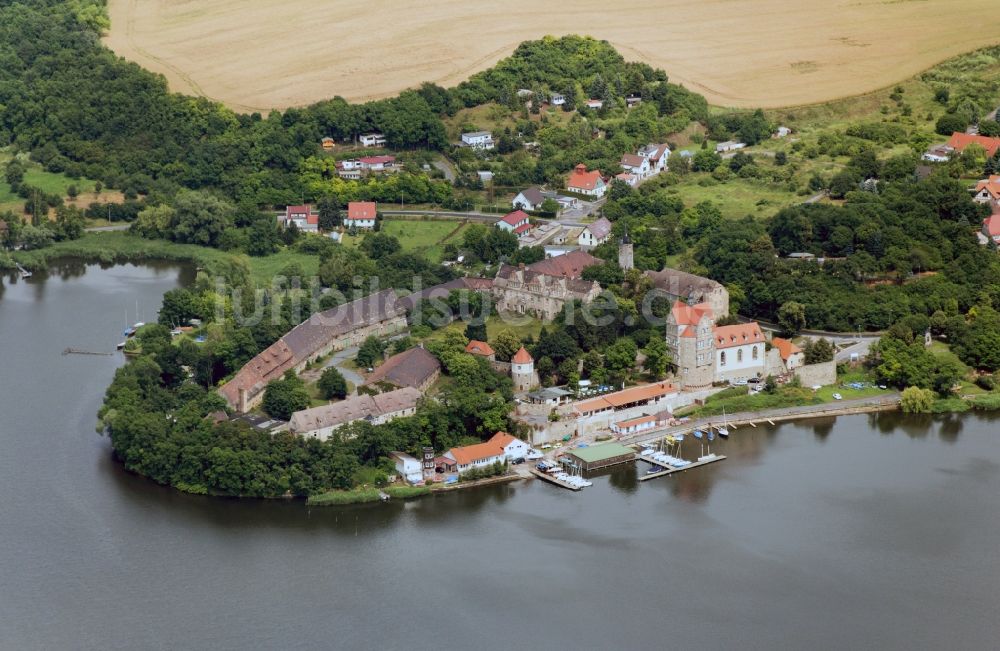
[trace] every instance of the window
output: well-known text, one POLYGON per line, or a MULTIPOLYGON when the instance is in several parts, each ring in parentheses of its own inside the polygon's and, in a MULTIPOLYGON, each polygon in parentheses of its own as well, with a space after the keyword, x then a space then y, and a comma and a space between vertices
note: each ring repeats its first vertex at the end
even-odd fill
POLYGON ((727 352, 723 351, 720 354, 720 365, 725 367, 726 363, 726 353, 727 352))
POLYGON ((738 363, 742 363, 743 359, 743 352, 742 350, 738 350, 737 355, 737 361, 738 363))
POLYGON ((752 351, 752 356, 753 360, 757 360, 759 355, 757 346, 753 346, 752 351))

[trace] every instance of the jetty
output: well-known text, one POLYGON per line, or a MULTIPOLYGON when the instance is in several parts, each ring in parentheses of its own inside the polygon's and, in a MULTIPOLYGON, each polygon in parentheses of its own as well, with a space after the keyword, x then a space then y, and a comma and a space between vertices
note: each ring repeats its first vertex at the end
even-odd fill
POLYGON ((539 470, 535 467, 530 467, 529 470, 532 475, 543 480, 573 491, 578 491, 582 490, 582 486, 574 485, 563 481, 545 472, 539 470))
POLYGON ((714 455, 712 457, 697 461, 683 467, 675 467, 651 458, 642 457, 641 460, 651 464, 663 468, 658 472, 640 475, 639 480, 644 481, 694 469, 720 461, 724 461, 727 457, 723 455, 714 455))
POLYGON ((106 352, 101 352, 89 351, 72 348, 66 348, 62 353, 63 356, 70 355, 79 355, 102 356, 112 356, 114 353, 106 352))

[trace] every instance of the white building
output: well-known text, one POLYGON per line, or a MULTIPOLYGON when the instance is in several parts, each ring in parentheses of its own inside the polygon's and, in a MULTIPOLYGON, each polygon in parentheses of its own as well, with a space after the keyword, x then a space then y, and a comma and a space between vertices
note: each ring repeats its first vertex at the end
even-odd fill
POLYGON ((360 420, 365 420, 376 425, 388 422, 396 418, 413 415, 422 396, 419 390, 409 387, 374 395, 361 395, 350 397, 342 401, 319 407, 294 412, 289 423, 291 431, 296 434, 321 440, 327 440, 334 431, 346 424, 360 420))
POLYGON ((304 205, 286 206, 285 212, 278 215, 277 217, 279 225, 287 229, 293 223, 301 232, 310 232, 314 233, 318 231, 318 213, 314 212, 310 204, 302 204, 304 205))
POLYGON ((734 151, 745 148, 747 146, 745 143, 734 141, 726 141, 716 145, 715 153, 724 153, 734 151))
POLYGON ((650 144, 638 150, 639 155, 647 159, 650 165, 650 173, 654 175, 662 172, 667 169, 668 164, 671 151, 667 144, 650 144))
POLYGON ((353 228, 363 230, 369 230, 374 229, 377 217, 377 204, 374 202, 349 202, 348 207, 347 215, 344 221, 345 228, 353 228))
POLYGON ((566 102, 564 95, 558 93, 554 93, 551 97, 551 106, 563 106, 566 102))
POLYGON ((384 135, 380 133, 371 133, 369 134, 364 134, 359 137, 359 140, 362 146, 367 147, 381 147, 386 145, 386 139, 384 135))
POLYGON ((606 218, 602 217, 585 227, 578 237, 578 245, 582 247, 595 247, 607 241, 610 236, 612 229, 612 224, 606 218))
POLYGON ((516 210, 536 211, 540 209, 545 197, 541 189, 537 187, 531 187, 520 192, 512 199, 512 207, 516 210))
POLYGON ((765 339, 757 323, 747 323, 728 326, 716 326, 713 330, 715 355, 715 371, 716 381, 726 381, 747 380, 761 377, 765 366, 765 339))
POLYGON ((792 133, 791 129, 785 126, 779 126, 776 131, 774 135, 777 138, 783 138, 788 136, 792 133))
POLYGON ((486 442, 468 446, 455 447, 447 451, 443 456, 453 462, 460 474, 474 469, 487 467, 497 463, 502 463, 524 458, 530 450, 530 446, 526 442, 516 438, 505 432, 498 432, 486 442))
POLYGON ((411 484, 419 484, 423 482, 423 469, 421 461, 403 452, 394 451, 389 453, 390 458, 394 460, 396 472, 406 481, 411 484))
POLYGON ((462 145, 471 148, 485 150, 492 150, 494 147, 494 141, 491 132, 487 131, 473 132, 463 133, 461 136, 462 145))
POLYGON ((623 154, 620 164, 624 171, 634 175, 641 179, 645 178, 652 173, 651 167, 649 159, 639 154, 623 154))
POLYGON ((496 227, 506 231, 515 233, 517 235, 521 235, 530 229, 530 216, 521 210, 516 210, 506 215, 495 223, 496 227))
POLYGON ((587 196, 598 198, 603 197, 607 190, 607 185, 599 170, 594 170, 588 171, 586 164, 578 164, 568 178, 566 186, 568 191, 573 192, 587 196))

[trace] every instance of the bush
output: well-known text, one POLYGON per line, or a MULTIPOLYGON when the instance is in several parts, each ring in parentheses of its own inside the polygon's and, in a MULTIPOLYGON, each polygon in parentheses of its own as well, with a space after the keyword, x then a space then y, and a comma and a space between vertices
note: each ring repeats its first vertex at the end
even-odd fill
POLYGON ((313 506, 330 506, 376 502, 381 500, 378 489, 358 489, 349 491, 336 490, 309 497, 306 504, 313 506))
POLYGON ((997 385, 996 380, 993 375, 982 375, 976 378, 975 383, 976 385, 984 390, 989 391, 995 390, 997 385))
POLYGON ((930 413, 933 408, 935 400, 935 395, 933 391, 929 389, 924 389, 917 387, 908 387, 902 392, 901 401, 901 408, 906 413, 930 413))

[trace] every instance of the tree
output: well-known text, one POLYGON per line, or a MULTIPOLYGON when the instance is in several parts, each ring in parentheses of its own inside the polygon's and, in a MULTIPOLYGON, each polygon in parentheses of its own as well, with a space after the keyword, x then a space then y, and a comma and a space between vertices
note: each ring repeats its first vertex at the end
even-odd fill
POLYGON ((788 160, 786 152, 782 151, 778 151, 775 155, 775 164, 778 166, 783 166, 787 164, 788 160))
POLYGON ((324 370, 320 378, 316 384, 322 397, 328 400, 337 399, 344 399, 347 395, 347 382, 343 376, 337 368, 330 366, 324 370))
POLYGON ((833 361, 835 354, 835 350, 832 344, 825 338, 807 341, 803 348, 805 364, 809 365, 833 361))
POLYGON ((540 210, 545 213, 552 214, 557 214, 560 208, 560 204, 554 198, 548 197, 543 200, 540 206, 540 210))
POLYGON ((197 308, 194 293, 184 288, 177 288, 166 292, 163 297, 162 303, 158 318, 160 324, 170 327, 175 327, 187 324, 191 318, 195 318, 200 315, 197 308))
POLYGON ((130 227, 130 231, 148 239, 164 239, 170 237, 171 227, 175 217, 175 211, 172 207, 165 205, 151 206, 143 209, 130 227))
POLYGON ((789 301, 781 305, 777 313, 778 323, 785 335, 788 336, 798 334, 806 325, 805 305, 794 301, 789 301))
POLYGON ((721 156, 713 150, 706 149, 702 149, 695 154, 692 161, 692 170, 698 172, 698 171, 709 172, 713 170, 721 164, 722 160, 721 156))
POLYGON ((271 416, 283 420, 288 420, 294 412, 306 409, 311 402, 303 381, 297 377, 293 371, 288 370, 282 379, 270 382, 266 388, 262 404, 263 409, 271 416))
POLYGON ((487 340, 487 329, 485 323, 477 320, 468 323, 465 329, 465 336, 468 340, 485 341, 487 340))
POLYGON ((379 233, 367 233, 364 237, 360 245, 361 250, 365 252, 372 260, 380 260, 388 257, 400 251, 402 247, 398 239, 386 233, 377 232, 379 233))
POLYGON ((498 333, 491 345, 495 353, 497 361, 509 361, 513 356, 521 347, 522 343, 518 337, 510 330, 506 329, 498 333))
POLYGON ((936 123, 935 130, 939 135, 949 136, 956 132, 964 132, 969 124, 969 120, 967 116, 961 115, 957 113, 947 114, 940 117, 936 123))
POLYGON ((25 171, 23 165, 15 159, 10 161, 5 168, 5 181, 16 191, 18 187, 23 181, 25 171))
POLYGON ((213 247, 217 246, 219 239, 226 228, 232 225, 236 210, 233 205, 206 192, 200 191, 183 191, 177 194, 173 205, 175 212, 171 225, 171 236, 175 241, 213 247))
POLYGON ((901 408, 906 413, 929 413, 932 409, 935 396, 933 391, 916 387, 909 387, 904 389, 901 395, 901 408))
POLYGON ((643 350, 645 357, 643 367, 649 375, 651 379, 656 380, 662 379, 665 375, 669 364, 671 360, 665 340, 662 336, 652 336, 643 350))
POLYGON ((605 349, 605 367, 614 375, 622 379, 627 378, 635 365, 636 358, 638 350, 634 340, 629 337, 621 337, 605 349))
POLYGON ((376 362, 382 359, 385 349, 385 344, 374 336, 370 336, 365 339, 360 347, 355 359, 358 365, 364 368, 370 368, 374 366, 376 362))
POLYGON ((318 211, 318 225, 321 230, 326 231, 333 231, 342 224, 339 202, 334 197, 327 195, 320 198, 317 205, 318 211))

